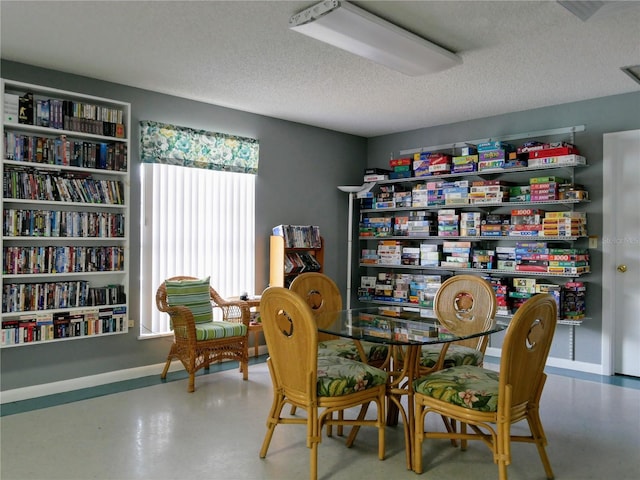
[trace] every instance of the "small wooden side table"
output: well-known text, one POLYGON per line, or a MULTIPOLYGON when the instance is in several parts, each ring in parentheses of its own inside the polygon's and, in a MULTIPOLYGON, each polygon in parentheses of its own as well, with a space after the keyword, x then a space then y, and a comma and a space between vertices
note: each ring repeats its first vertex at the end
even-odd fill
MULTIPOLYGON (((250 338, 253 333, 254 355, 256 358, 259 354, 258 333, 263 331, 262 324, 259 322, 251 321, 248 329, 250 338)), ((251 296, 253 297, 248 297, 246 301, 253 312, 259 312, 259 308, 261 297, 259 296, 251 296)), ((236 301, 240 300, 239 296, 234 297, 230 297, 229 300, 236 301)))

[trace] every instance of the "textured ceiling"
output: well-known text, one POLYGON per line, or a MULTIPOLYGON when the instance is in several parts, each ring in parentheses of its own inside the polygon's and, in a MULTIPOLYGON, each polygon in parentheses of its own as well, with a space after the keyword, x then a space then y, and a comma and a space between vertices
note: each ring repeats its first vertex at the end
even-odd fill
POLYGON ((464 64, 440 73, 418 77, 407 76, 289 30, 288 17, 318 1, 225 1, 97 1, 1 1, 0 5, 2 58, 307 124, 368 137, 640 90, 640 86, 621 71, 620 67, 640 64, 640 1, 621 2, 614 8, 608 5, 584 22, 554 1, 366 1, 353 3, 460 54, 464 64))

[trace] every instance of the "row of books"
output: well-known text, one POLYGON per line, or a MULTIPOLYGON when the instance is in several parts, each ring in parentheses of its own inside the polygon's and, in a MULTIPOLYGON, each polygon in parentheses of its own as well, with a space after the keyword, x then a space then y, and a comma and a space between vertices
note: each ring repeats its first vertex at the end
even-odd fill
POLYGON ((280 236, 284 238, 285 248, 321 248, 322 244, 319 227, 315 226, 285 225, 278 225, 272 229, 272 234, 275 236, 280 236))
POLYGON ((124 270, 124 246, 93 246, 89 247, 83 246, 10 246, 3 248, 3 274, 47 274, 60 273, 120 271, 124 270))
POLYGON ((128 328, 127 323, 127 310, 125 306, 94 308, 70 312, 43 312, 36 314, 19 316, 19 318, 3 320, 1 332, 1 345, 7 345, 40 342, 57 339, 98 335, 109 333, 126 332, 128 328))
POLYGON ((124 204, 124 187, 122 181, 110 180, 102 180, 94 179, 90 175, 66 173, 47 173, 29 169, 20 169, 12 168, 5 171, 3 177, 3 198, 84 203, 120 205, 124 204))
POLYGON ((58 237, 103 238, 110 238, 125 237, 125 217, 123 213, 47 210, 4 209, 3 214, 3 236, 58 237))
POLYGON ((35 98, 33 92, 27 92, 22 95, 9 93, 5 93, 4 97, 5 103, 5 112, 12 118, 17 118, 20 124, 36 125, 56 129, 62 129, 122 138, 125 136, 124 119, 124 112, 122 108, 98 105, 86 102, 81 102, 51 98, 35 98))
POLYGON ((285 265, 284 268, 286 274, 309 272, 316 272, 320 271, 322 267, 314 255, 307 252, 288 252, 284 260, 285 265))
POLYGON ((124 285, 111 285, 96 287, 91 287, 88 281, 77 281, 32 283, 11 283, 3 285, 2 302, 2 313, 37 311, 77 307, 111 305, 117 305, 126 303, 126 297, 124 285))
POLYGON ((115 142, 117 143, 94 142, 68 139, 65 135, 54 138, 19 134, 8 130, 5 134, 5 158, 9 160, 22 161, 35 163, 121 171, 127 171, 127 147, 125 143, 115 142))

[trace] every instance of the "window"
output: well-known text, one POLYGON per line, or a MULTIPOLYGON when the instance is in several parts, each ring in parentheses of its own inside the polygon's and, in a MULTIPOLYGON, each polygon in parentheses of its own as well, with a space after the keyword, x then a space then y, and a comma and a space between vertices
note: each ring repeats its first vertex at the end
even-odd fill
MULTIPOLYGON (((161 146, 162 154, 149 157, 150 150, 144 147, 153 143, 157 148, 158 138, 152 140, 148 132, 159 125, 151 122, 142 122, 142 192, 141 271, 141 312, 140 335, 166 334, 170 332, 168 315, 159 312, 155 304, 155 294, 158 287, 167 277, 184 275, 202 278, 210 276, 212 285, 222 297, 236 296, 244 292, 254 293, 255 275, 255 174, 229 171, 229 154, 225 155, 225 171, 212 169, 200 152, 200 163, 206 168, 198 168, 184 158, 179 162, 160 162, 156 160, 167 156, 167 145, 161 146)), ((255 150, 257 168, 257 145, 250 144, 255 150)), ((189 157, 183 150, 180 157, 189 157)), ((184 127, 171 127, 185 131, 184 127)), ((244 167, 234 170, 248 170, 244 167)), ((211 156, 215 161, 215 151, 211 156)))

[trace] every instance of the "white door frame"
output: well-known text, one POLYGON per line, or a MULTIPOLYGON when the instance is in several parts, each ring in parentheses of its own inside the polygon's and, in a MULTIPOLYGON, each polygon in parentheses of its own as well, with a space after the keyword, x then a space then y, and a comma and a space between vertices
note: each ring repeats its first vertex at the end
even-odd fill
POLYGON ((603 137, 603 159, 602 163, 603 175, 603 224, 602 237, 599 242, 602 250, 602 298, 601 302, 602 306, 601 365, 603 375, 614 375, 615 325, 613 320, 615 316, 615 304, 614 297, 611 287, 614 283, 614 274, 608 266, 616 257, 616 247, 615 242, 608 241, 615 236, 614 216, 604 213, 613 211, 616 203, 615 192, 615 175, 612 166, 613 160, 607 153, 606 142, 611 141, 606 133, 603 137))
POLYGON ((602 355, 601 362, 603 375, 615 375, 615 362, 616 334, 615 330, 616 304, 612 287, 615 285, 615 261, 617 257, 616 227, 613 215, 607 215, 606 212, 613 212, 617 207, 618 202, 621 201, 621 192, 616 187, 617 182, 616 171, 613 167, 615 159, 610 156, 606 146, 610 142, 615 142, 617 135, 630 133, 627 131, 603 134, 603 230, 600 242, 602 250, 602 324, 601 349, 602 355))

